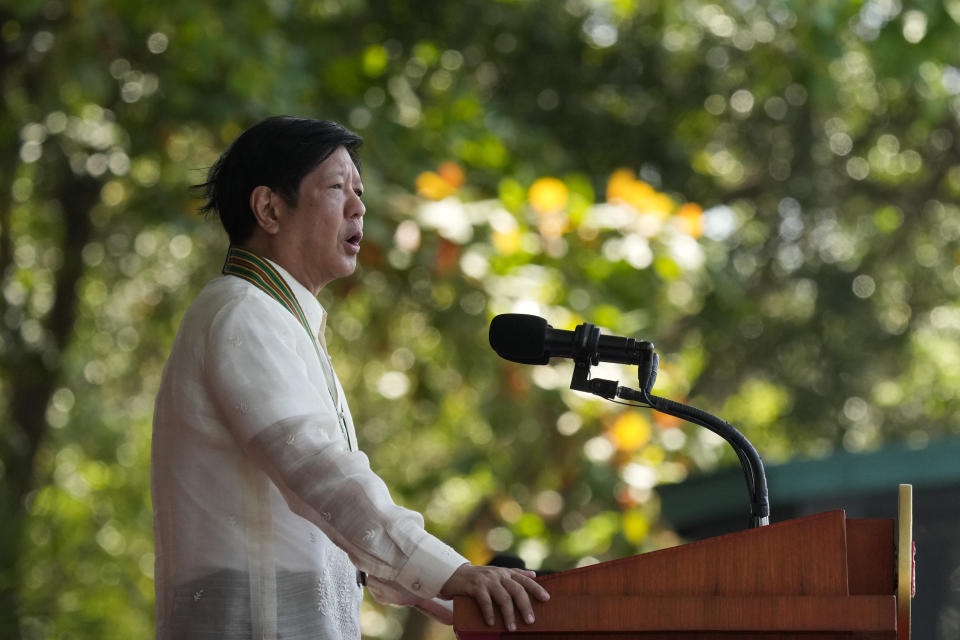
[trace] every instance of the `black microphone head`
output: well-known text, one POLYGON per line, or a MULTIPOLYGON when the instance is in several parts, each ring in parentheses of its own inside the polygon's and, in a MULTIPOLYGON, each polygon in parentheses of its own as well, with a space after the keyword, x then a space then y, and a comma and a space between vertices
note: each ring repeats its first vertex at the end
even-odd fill
POLYGON ((496 554, 487 564, 487 566, 526 569, 526 565, 524 560, 521 557, 510 554, 496 554))
POLYGON ((501 314, 494 317, 490 325, 489 334, 490 345, 499 356, 510 361, 526 364, 547 364, 550 358, 545 349, 546 332, 550 328, 545 319, 538 316, 523 314, 501 314))

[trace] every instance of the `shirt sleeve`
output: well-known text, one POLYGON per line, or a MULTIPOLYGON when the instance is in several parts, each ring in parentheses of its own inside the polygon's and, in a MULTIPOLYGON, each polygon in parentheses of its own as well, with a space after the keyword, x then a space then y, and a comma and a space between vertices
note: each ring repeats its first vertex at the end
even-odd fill
POLYGON ((304 331, 288 313, 270 300, 245 296, 231 302, 218 312, 210 327, 204 359, 204 379, 229 430, 248 456, 273 480, 292 511, 314 523, 364 571, 426 599, 436 596, 452 573, 467 560, 425 530, 422 515, 394 504, 384 481, 371 470, 366 454, 347 449, 337 416, 309 378, 307 363, 298 352, 296 331, 304 331))
POLYGON ((451 600, 445 600, 438 598, 429 599, 421 598, 407 591, 395 583, 383 581, 373 576, 368 576, 366 584, 368 590, 379 603, 388 605, 411 606, 416 608, 439 622, 449 625, 453 625, 453 604, 451 600))

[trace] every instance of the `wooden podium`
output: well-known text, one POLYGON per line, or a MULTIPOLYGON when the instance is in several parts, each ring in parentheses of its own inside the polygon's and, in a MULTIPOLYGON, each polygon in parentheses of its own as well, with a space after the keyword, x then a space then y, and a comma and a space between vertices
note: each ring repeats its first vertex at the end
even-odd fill
POLYGON ((549 602, 533 604, 537 622, 529 626, 518 621, 517 632, 508 633, 499 618, 494 627, 486 626, 474 601, 460 596, 454 602, 454 629, 459 640, 483 640, 519 636, 596 639, 637 638, 645 640, 775 640, 906 640, 910 629, 901 612, 899 637, 898 628, 895 522, 891 519, 846 519, 844 511, 831 511, 650 553, 539 577, 538 581, 552 594, 549 602))

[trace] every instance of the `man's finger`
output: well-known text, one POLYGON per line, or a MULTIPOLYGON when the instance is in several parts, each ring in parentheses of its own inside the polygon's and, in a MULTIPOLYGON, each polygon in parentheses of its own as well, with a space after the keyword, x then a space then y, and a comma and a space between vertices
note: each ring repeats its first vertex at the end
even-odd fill
MULTIPOLYGON (((499 606, 503 617, 506 628, 510 631, 516 631, 516 625, 514 605, 514 600, 511 594, 503 583, 498 582, 491 586, 492 592, 492 596, 499 606)), ((513 582, 511 579, 507 582, 513 582)))
MULTIPOLYGON (((532 624, 535 620, 529 596, 526 587, 516 579, 510 579, 505 583, 505 587, 509 592, 523 620, 528 624, 532 624)), ((515 576, 518 578, 523 578, 523 576, 515 576)))
POLYGON ((546 602, 550 597, 548 592, 540 583, 533 579, 535 576, 522 575, 515 578, 517 582, 521 584, 525 588, 528 593, 532 593, 538 600, 546 602))
POLYGON ((486 590, 480 589, 473 596, 481 611, 483 618, 488 626, 493 626, 495 623, 495 618, 493 605, 490 596, 486 590))

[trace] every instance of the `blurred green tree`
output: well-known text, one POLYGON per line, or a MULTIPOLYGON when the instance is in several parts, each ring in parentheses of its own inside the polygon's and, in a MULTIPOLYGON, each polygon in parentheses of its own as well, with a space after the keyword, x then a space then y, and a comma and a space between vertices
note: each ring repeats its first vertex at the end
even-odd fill
MULTIPOLYGON (((366 136, 364 180, 371 198, 360 274, 325 290, 334 356, 354 406, 361 440, 399 500, 424 512, 430 527, 479 562, 500 551, 518 553, 532 566, 561 568, 669 545, 675 538, 659 521, 651 487, 735 459, 709 434, 571 393, 568 364, 531 368, 502 363, 485 346, 491 314, 526 309, 565 329, 585 319, 616 333, 656 341, 664 364, 657 392, 714 410, 743 429, 768 459, 875 447, 888 438, 922 439, 955 430, 960 328, 957 196, 960 192, 960 3, 847 2, 656 0, 481 1, 275 0, 265 3, 26 0, 0 3, 0 132, 8 143, 0 157, 0 368, 0 637, 150 637, 152 626, 152 555, 148 482, 150 413, 158 376, 180 316, 201 284, 217 274, 226 243, 214 224, 198 220, 188 188, 240 130, 267 114, 284 113, 338 119, 366 136)), ((365 635, 382 638, 435 636, 419 616, 369 607, 364 612, 365 635)), ((630 384, 628 369, 595 372, 630 384)))

